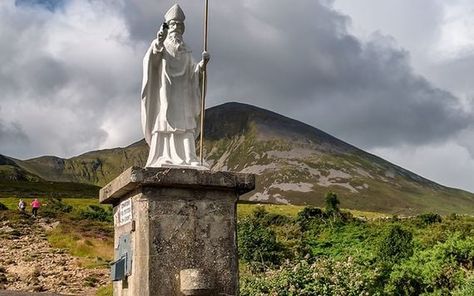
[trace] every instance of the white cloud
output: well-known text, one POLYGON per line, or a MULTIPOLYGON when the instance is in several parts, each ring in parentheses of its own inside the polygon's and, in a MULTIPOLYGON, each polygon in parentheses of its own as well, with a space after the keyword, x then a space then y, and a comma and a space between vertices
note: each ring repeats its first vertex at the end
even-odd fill
MULTIPOLYGON (((352 24, 361 28, 355 36, 349 33, 350 17, 332 9, 332 1, 303 0, 295 2, 251 1, 216 1, 211 4, 210 50, 211 54, 208 101, 210 106, 229 100, 243 101, 276 111, 318 127, 361 147, 384 147, 372 151, 398 156, 401 161, 406 149, 397 150, 399 146, 421 147, 435 158, 451 148, 466 154, 472 142, 461 135, 472 125, 472 102, 464 97, 463 103, 449 92, 439 89, 413 69, 432 69, 429 52, 436 50, 436 43, 442 35, 443 6, 440 1, 356 1, 337 0, 336 6, 343 2, 360 17, 352 17, 352 24), (439 149, 440 142, 449 142, 448 146, 439 149)), ((127 145, 141 137, 139 122, 139 90, 141 83, 141 61, 147 45, 155 35, 166 10, 174 1, 143 0, 139 1, 113 0, 96 1, 68 0, 56 9, 45 9, 39 6, 15 6, 15 0, 2 0, 0 4, 0 117, 0 153, 22 158, 48 154, 67 157, 95 149, 127 145), (3 139, 21 139, 21 149, 3 139)), ((181 3, 187 15, 186 40, 198 57, 202 44, 202 3, 198 1, 181 3)), ((460 67, 469 63, 452 66, 449 77, 441 71, 429 71, 428 78, 437 77, 437 85, 455 92, 461 89, 457 77, 460 69, 472 74, 471 69, 460 67)), ((464 30, 452 41, 462 48, 468 48, 469 30, 464 30)), ((471 86, 471 76, 464 76, 462 93, 471 86)), ((439 166, 437 172, 451 182, 439 166)))
MULTIPOLYGON (((60 156, 70 156, 100 147, 105 143, 117 145, 120 140, 114 140, 108 137, 109 132, 114 133, 118 126, 137 116, 126 116, 122 110, 132 110, 139 97, 138 93, 141 71, 138 66, 145 44, 133 44, 129 42, 128 28, 119 7, 108 2, 71 0, 66 3, 64 7, 53 12, 34 6, 15 6, 13 1, 3 1, 0 5, 0 39, 2 43, 0 54, 0 83, 4 91, 1 97, 0 115, 5 120, 20 126, 30 141, 23 145, 31 145, 26 149, 22 149, 12 155, 18 157, 30 157, 45 154, 54 154, 60 156), (106 122, 112 120, 119 124, 109 130, 106 122)), ((126 135, 126 139, 139 138, 139 129, 133 137, 126 135)))
POLYGON ((474 13, 474 4, 472 1, 460 0, 456 0, 444 4, 444 15, 441 23, 440 24, 440 37, 436 45, 437 54, 436 54, 439 59, 451 59, 474 54, 474 29, 473 31, 474 23, 473 15, 474 13))
MULTIPOLYGON (((410 145, 402 147, 400 143, 385 148, 371 149, 376 153, 427 177, 450 186, 467 188, 473 191, 472 179, 474 175, 472 167, 474 156, 474 108, 474 92, 473 88, 474 66, 474 34, 472 28, 474 24, 472 16, 474 12, 474 3, 469 0, 455 0, 451 1, 429 0, 412 1, 408 0, 392 1, 364 0, 359 1, 343 0, 335 0, 335 6, 352 18, 352 32, 367 41, 374 31, 393 36, 397 43, 409 51, 414 69, 423 75, 436 86, 449 91, 457 96, 457 107, 459 111, 452 114, 466 114, 465 121, 467 125, 462 128, 452 137, 440 137, 439 142, 428 145, 422 143, 419 147, 410 145)), ((423 120, 429 124, 434 124, 437 120, 428 116, 423 120)))

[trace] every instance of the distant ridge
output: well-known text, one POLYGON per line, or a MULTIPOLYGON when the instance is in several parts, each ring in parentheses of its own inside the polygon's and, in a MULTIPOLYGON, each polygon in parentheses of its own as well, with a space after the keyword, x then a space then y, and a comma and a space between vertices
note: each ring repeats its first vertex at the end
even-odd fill
MULTIPOLYGON (((322 205, 325 192, 334 191, 340 196, 342 206, 347 208, 408 215, 431 211, 443 214, 458 213, 474 214, 474 194, 462 190, 445 187, 364 151, 314 127, 270 111, 250 105, 238 103, 226 103, 206 110, 205 138, 205 155, 213 170, 226 170, 259 174, 256 191, 244 197, 255 202, 265 202, 322 205)), ((27 173, 49 181, 83 183, 103 186, 127 168, 133 165, 143 166, 147 157, 148 149, 143 139, 126 147, 89 152, 69 159, 47 156, 22 161, 6 157, 0 157, 0 169, 13 165, 27 173)))

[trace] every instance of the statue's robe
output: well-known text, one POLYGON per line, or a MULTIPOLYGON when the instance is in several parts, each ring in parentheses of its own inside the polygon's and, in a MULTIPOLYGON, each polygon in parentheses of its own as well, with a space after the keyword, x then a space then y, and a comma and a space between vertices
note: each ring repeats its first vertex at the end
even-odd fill
MULTIPOLYGON (((174 141, 179 141, 177 135, 185 133, 193 133, 193 140, 198 134, 198 121, 200 113, 200 69, 193 60, 190 51, 184 48, 172 53, 164 46, 156 49, 152 43, 145 56, 143 62, 143 79, 141 97, 141 111, 142 127, 145 138, 150 147, 150 152, 158 155, 149 155, 149 161, 153 159, 157 160, 165 147, 153 147, 165 145, 160 136, 169 136, 170 140, 169 147, 175 159, 184 159, 182 144, 174 141)), ((148 162, 146 166, 156 166, 148 162)))

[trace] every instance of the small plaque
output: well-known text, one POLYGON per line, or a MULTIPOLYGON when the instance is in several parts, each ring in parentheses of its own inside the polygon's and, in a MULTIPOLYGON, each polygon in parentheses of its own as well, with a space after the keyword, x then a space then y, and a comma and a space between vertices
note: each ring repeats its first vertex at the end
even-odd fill
POLYGON ((123 201, 122 201, 119 206, 119 215, 118 224, 119 226, 132 222, 132 203, 130 199, 128 199, 123 201))

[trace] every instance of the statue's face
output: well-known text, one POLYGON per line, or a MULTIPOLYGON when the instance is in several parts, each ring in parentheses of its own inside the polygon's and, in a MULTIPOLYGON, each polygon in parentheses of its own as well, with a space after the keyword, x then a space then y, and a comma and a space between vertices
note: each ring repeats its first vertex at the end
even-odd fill
POLYGON ((168 22, 169 29, 169 33, 171 33, 175 32, 182 35, 183 33, 184 35, 185 27, 184 22, 174 21, 176 20, 172 20, 168 22))

